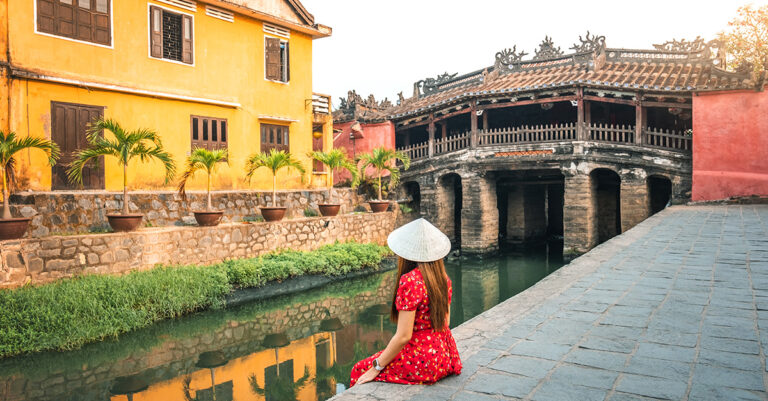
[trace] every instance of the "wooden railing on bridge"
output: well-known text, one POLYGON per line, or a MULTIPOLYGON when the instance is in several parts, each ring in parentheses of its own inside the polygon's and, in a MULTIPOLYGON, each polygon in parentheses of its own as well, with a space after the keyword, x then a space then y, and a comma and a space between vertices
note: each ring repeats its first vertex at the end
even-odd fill
POLYGON ((610 124, 589 124, 587 127, 589 134, 589 139, 593 141, 634 144, 635 128, 634 126, 627 126, 623 125, 619 126, 614 126, 610 124))
POLYGON ((465 149, 470 147, 470 132, 465 132, 465 133, 449 136, 443 139, 435 139, 435 155, 450 153, 458 150, 465 149))
POLYGON ((527 143, 533 143, 557 141, 568 141, 576 139, 576 123, 571 123, 567 124, 526 126, 510 128, 483 130, 479 131, 479 146, 490 146, 506 144, 527 143))
POLYGON ((428 142, 423 142, 421 143, 415 144, 403 147, 398 149, 407 155, 411 160, 415 160, 424 159, 429 156, 428 151, 429 145, 428 147, 428 142))
MULTIPOLYGON (((642 142, 638 143, 635 138, 636 130, 634 126, 630 126, 592 123, 584 125, 583 133, 585 140, 590 141, 626 144, 680 151, 690 151, 692 147, 692 135, 680 132, 650 128, 644 128, 642 132, 642 142)), ((573 141, 579 140, 579 129, 576 123, 527 126, 481 130, 477 131, 477 147, 488 147, 515 144, 522 144, 573 141)), ((472 138, 471 131, 443 138, 435 139, 434 144, 433 155, 441 155, 471 148, 472 144, 472 138)), ((397 149, 404 152, 413 160, 425 159, 430 157, 429 142, 422 142, 397 149)))
POLYGON ((678 131, 656 129, 650 128, 646 128, 643 132, 643 144, 647 146, 667 149, 684 150, 692 150, 692 136, 678 131))

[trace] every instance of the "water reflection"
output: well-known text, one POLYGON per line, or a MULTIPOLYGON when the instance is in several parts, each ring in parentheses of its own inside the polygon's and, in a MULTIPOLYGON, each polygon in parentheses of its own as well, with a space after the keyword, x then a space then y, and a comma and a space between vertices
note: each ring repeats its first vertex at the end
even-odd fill
MULTIPOLYGON (((292 296, 279 298, 231 309, 205 312, 181 319, 157 324, 149 328, 122 336, 119 340, 89 345, 78 351, 62 353, 49 353, 0 361, 0 399, 9 401, 28 400, 110 400, 114 401, 205 400, 298 400, 307 401, 324 400, 346 389, 352 364, 385 347, 395 328, 389 320, 390 306, 394 282, 394 272, 387 272, 292 296)), ((464 258, 447 262, 447 270, 454 284, 451 321, 453 327, 526 288, 562 265, 562 258, 552 257, 558 252, 544 248, 483 259, 464 258)))

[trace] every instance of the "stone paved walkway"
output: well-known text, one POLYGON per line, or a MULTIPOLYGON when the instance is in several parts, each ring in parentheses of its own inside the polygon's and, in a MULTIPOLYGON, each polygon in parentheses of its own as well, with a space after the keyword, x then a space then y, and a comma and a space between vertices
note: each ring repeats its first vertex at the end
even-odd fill
POLYGON ((453 330, 465 365, 462 375, 447 378, 432 386, 406 386, 378 383, 357 386, 337 396, 334 400, 467 400, 516 399, 549 400, 644 400, 648 399, 693 400, 767 400, 766 355, 768 351, 768 205, 744 206, 683 206, 669 208, 572 262, 536 285, 453 330))

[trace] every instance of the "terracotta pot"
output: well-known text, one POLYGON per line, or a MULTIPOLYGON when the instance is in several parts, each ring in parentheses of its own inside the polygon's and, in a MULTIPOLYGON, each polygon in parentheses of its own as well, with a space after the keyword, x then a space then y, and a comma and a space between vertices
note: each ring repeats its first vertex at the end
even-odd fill
POLYGON ((265 221, 270 222, 275 221, 279 221, 283 219, 286 211, 286 207, 260 207, 261 213, 265 221))
POLYGON ((196 220, 199 226, 216 226, 219 224, 224 212, 222 211, 193 211, 196 220))
POLYGON ((370 201, 368 202, 371 208, 372 212, 376 213, 385 212, 386 212, 389 206, 390 202, 388 201, 370 201))
POLYGON ((7 220, 3 219, 0 219, 0 240, 17 239, 21 238, 27 230, 31 218, 12 218, 7 220))
POLYGON ((334 216, 338 215, 340 208, 341 204, 318 204, 319 209, 322 216, 334 216))
POLYGON ((120 214, 107 214, 107 218, 110 225, 115 232, 124 232, 135 231, 140 225, 143 219, 143 214, 130 214, 126 215, 120 214))

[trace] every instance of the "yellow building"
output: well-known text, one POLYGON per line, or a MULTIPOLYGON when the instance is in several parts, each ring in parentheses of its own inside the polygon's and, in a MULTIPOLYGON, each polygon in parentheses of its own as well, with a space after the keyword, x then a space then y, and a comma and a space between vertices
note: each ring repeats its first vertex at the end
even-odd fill
MULTIPOLYGON (((84 146, 87 123, 100 116, 117 119, 126 129, 147 128, 157 131, 180 169, 193 146, 230 149, 229 167, 224 166, 214 180, 217 189, 247 188, 243 170, 247 155, 272 148, 287 149, 304 163, 309 173, 313 166, 306 154, 312 150, 332 147, 332 122, 328 112, 328 97, 312 92, 312 40, 330 36, 331 28, 315 23, 312 15, 296 0, 1 0, 0 5, 0 129, 14 131, 20 136, 38 136, 53 139, 62 148, 62 160, 53 169, 47 165, 42 152, 23 152, 17 166, 22 187, 33 190, 78 189, 66 181, 64 171, 72 152, 84 146)), ((122 170, 112 158, 95 164, 85 176, 84 189, 122 189, 122 170)), ((129 166, 129 184, 132 189, 163 188, 163 171, 158 164, 136 162, 129 166)), ((279 178, 281 188, 304 187, 297 173, 283 171, 279 178)), ((262 189, 271 187, 271 175, 263 168, 249 186, 262 189)), ((194 184, 203 189, 205 177, 199 176, 194 184)))

